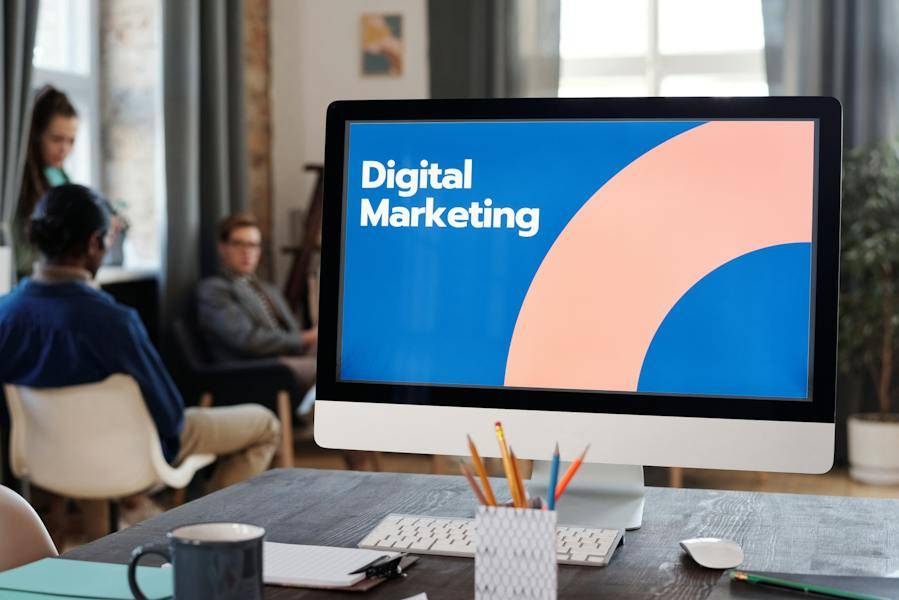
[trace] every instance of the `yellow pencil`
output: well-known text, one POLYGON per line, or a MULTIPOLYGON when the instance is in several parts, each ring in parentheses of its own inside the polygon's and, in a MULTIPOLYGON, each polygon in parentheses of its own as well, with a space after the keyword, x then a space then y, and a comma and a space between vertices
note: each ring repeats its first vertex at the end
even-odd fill
POLYGON ((460 470, 467 480, 480 505, 486 505, 487 501, 478 486, 469 468, 464 462, 460 461, 460 470))
POLYGON ((519 503, 516 507, 521 508, 527 508, 527 498, 523 482, 521 478, 518 466, 518 462, 514 452, 511 447, 509 449, 511 462, 518 494, 519 503))
POLYGON ((468 443, 473 463, 476 471, 481 481, 483 489, 483 493, 489 506, 496 506, 496 500, 491 487, 485 467, 479 455, 477 448, 469 434, 468 439, 468 443))
POLYGON ((495 424, 495 429, 501 453, 504 469, 509 485, 510 491, 514 505, 517 507, 519 503, 514 473, 501 422, 497 421, 495 424))

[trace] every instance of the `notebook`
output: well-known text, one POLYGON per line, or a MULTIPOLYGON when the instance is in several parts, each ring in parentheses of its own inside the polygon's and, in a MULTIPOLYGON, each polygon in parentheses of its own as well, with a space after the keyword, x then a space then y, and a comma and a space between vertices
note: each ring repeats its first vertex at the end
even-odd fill
POLYGON ((266 584, 297 587, 332 588, 349 587, 365 579, 365 572, 352 575, 350 573, 367 565, 384 555, 396 557, 397 553, 361 549, 300 545, 271 542, 264 542, 263 551, 263 579, 266 584))
MULTIPOLYGON (((87 598, 98 600, 133 600, 127 581, 127 565, 102 563, 53 558, 46 558, 35 562, 0 573, 0 598, 12 600, 41 600, 66 598, 70 599, 87 598)), ((138 567, 137 579, 146 596, 152 600, 169 599, 173 594, 172 570, 149 567, 138 567)))
MULTIPOLYGON (((884 598, 899 598, 899 578, 848 576, 789 574, 752 571, 753 572, 799 582, 818 584, 853 592, 884 598)), ((780 590, 764 586, 730 581, 729 573, 725 572, 706 600, 764 600, 808 598, 811 597, 795 591, 780 590)))

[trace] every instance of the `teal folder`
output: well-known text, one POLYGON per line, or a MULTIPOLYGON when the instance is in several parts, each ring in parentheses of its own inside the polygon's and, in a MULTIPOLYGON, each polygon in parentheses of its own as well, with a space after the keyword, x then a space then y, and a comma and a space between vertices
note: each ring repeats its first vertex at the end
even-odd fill
MULTIPOLYGON (((46 600, 75 599, 106 600, 133 600, 127 581, 127 565, 70 560, 57 558, 46 558, 30 564, 0 573, 0 597, 4 600, 46 600)), ((149 567, 138 567, 137 578, 144 595, 153 600, 163 600, 173 597, 173 583, 172 570, 149 567)))

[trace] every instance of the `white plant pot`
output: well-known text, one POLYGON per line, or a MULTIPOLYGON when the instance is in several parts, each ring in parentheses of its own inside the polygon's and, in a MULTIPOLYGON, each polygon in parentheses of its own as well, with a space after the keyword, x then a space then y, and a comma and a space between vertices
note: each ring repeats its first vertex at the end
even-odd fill
POLYGON ((848 422, 848 447, 851 478, 863 483, 878 485, 892 485, 899 484, 899 420, 893 414, 894 420, 880 420, 877 414, 850 415, 848 422))

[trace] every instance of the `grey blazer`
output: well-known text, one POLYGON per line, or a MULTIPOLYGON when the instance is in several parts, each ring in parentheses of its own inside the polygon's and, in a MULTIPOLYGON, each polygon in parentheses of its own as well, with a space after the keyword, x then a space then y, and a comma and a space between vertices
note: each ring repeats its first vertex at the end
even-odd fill
POLYGON ((213 359, 222 361, 304 354, 305 349, 300 336, 300 327, 279 290, 269 283, 259 282, 271 300, 278 317, 289 326, 286 331, 269 312, 245 279, 223 275, 205 278, 199 285, 197 291, 197 314, 199 327, 213 359))

